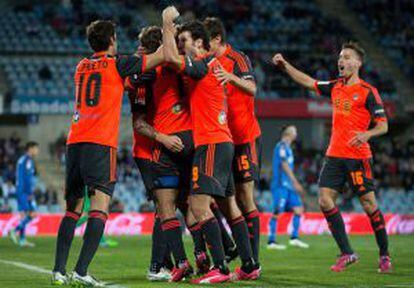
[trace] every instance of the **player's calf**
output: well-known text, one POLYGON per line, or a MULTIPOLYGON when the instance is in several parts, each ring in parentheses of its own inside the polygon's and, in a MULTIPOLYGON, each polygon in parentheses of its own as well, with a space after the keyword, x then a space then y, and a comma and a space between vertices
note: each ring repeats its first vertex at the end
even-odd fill
POLYGON ((236 245, 234 242, 232 237, 228 232, 226 228, 223 223, 224 219, 224 217, 219 208, 216 202, 213 202, 210 207, 213 213, 216 218, 220 228, 223 245, 226 257, 226 262, 229 263, 239 256, 236 245))
MULTIPOLYGON (((382 213, 378 207, 376 201, 374 192, 370 192, 360 197, 360 202, 368 216, 370 220, 372 229, 374 230, 376 241, 379 248, 379 253, 381 258, 385 259, 389 259, 388 242, 388 237, 386 229, 386 225, 384 217, 382 213)), ((380 263, 383 262, 380 258, 380 263)))
POLYGON ((77 221, 79 220, 81 213, 74 212, 70 211, 67 211, 61 222, 58 232, 56 247, 55 264, 53 271, 58 272, 65 276, 66 273, 66 265, 74 235, 77 221))
POLYGON ((242 212, 247 224, 249 232, 249 236, 254 259, 257 265, 260 266, 259 261, 260 235, 260 219, 256 204, 254 198, 254 181, 248 181, 250 182, 236 184, 236 196, 238 205, 242 211, 242 212))
POLYGON ((82 276, 82 277, 87 275, 87 270, 99 246, 99 243, 104 231, 105 226, 108 216, 105 212, 97 210, 91 210, 89 213, 89 217, 87 225, 84 236, 84 241, 75 270, 76 274, 82 276))
POLYGON ((67 210, 61 222, 59 227, 56 246, 55 259, 55 263, 54 267, 53 272, 58 272, 63 275, 66 275, 66 265, 74 235, 77 224, 80 219, 82 212, 84 204, 84 198, 80 198, 72 197, 72 193, 65 192, 67 193, 66 207, 67 210))
POLYGON ((248 228, 245 220, 241 213, 241 212, 235 201, 235 197, 232 196, 218 202, 219 205, 226 217, 230 226, 236 245, 239 255, 241 259, 242 263, 241 269, 248 274, 252 272, 256 267, 250 242, 248 228))
POLYGON ((222 242, 220 229, 217 220, 210 209, 211 197, 207 195, 198 194, 200 195, 192 195, 190 198, 190 208, 193 214, 200 224, 202 232, 204 236, 206 243, 209 248, 213 261, 214 267, 220 270, 221 273, 228 275, 229 271, 227 266, 225 260, 224 250, 222 242))

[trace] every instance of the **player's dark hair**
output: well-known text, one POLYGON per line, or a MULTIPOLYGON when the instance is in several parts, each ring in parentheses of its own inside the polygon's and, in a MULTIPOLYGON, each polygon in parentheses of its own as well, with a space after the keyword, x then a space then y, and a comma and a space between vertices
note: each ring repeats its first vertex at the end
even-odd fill
POLYGON ((138 37, 138 38, 142 47, 146 49, 146 53, 150 54, 153 53, 158 49, 162 42, 162 30, 160 27, 156 26, 150 26, 142 28, 138 37))
POLYGON ((342 49, 351 49, 355 51, 359 58, 360 58, 361 62, 364 62, 365 54, 366 54, 364 49, 362 48, 358 42, 350 41, 346 43, 345 42, 342 46, 342 49))
POLYGON ((213 17, 207 17, 203 22, 204 25, 206 29, 209 34, 210 39, 216 38, 218 36, 222 37, 221 38, 221 44, 225 44, 227 41, 226 35, 226 31, 223 23, 219 18, 213 17))
POLYGON ((202 22, 197 20, 198 21, 193 21, 187 22, 181 25, 178 29, 178 34, 188 31, 190 33, 194 41, 200 39, 203 41, 203 45, 204 49, 208 51, 210 49, 208 33, 202 22))
POLYGON ((30 150, 30 149, 34 147, 38 147, 40 145, 36 142, 34 141, 31 141, 27 142, 25 146, 25 150, 26 152, 30 150))
POLYGON ((111 38, 115 38, 115 29, 116 25, 112 21, 106 20, 98 20, 93 22, 87 27, 86 32, 89 43, 91 47, 95 52, 99 52, 104 51, 108 49, 111 43, 111 38))

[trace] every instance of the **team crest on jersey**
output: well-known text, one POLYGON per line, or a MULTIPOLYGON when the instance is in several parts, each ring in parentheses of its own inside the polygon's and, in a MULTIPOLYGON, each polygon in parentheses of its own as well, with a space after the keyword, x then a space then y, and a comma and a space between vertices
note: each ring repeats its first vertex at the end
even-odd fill
POLYGON ((80 117, 80 115, 78 111, 75 111, 73 115, 72 120, 73 123, 77 123, 79 121, 80 117))
POLYGON ((221 111, 219 114, 218 119, 219 123, 222 125, 226 123, 227 121, 227 117, 225 111, 221 111))
POLYGON ((358 100, 359 96, 358 94, 354 94, 352 98, 353 98, 354 101, 358 100))
POLYGON ((183 108, 181 103, 179 103, 175 104, 172 108, 172 113, 175 114, 179 114, 183 109, 183 108))

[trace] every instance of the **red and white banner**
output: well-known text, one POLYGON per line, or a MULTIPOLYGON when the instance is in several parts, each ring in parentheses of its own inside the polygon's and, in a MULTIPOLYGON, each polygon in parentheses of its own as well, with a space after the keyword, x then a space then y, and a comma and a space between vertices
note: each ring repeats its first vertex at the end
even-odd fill
MULTIPOLYGON (((154 220, 154 213, 125 213, 123 214, 111 214, 106 224, 105 233, 109 235, 146 235, 151 234, 154 220)), ((27 235, 47 236, 56 235, 62 215, 60 214, 40 214, 31 222, 27 226, 27 235)), ((386 214, 385 217, 387 230, 389 234, 414 234, 414 214, 410 215, 386 214)), ((318 213, 305 213, 301 220, 300 233, 308 235, 317 235, 329 233, 327 224, 322 214, 318 213)), ((356 235, 360 235, 372 233, 369 219, 365 214, 349 213, 343 213, 343 216, 347 232, 356 235)), ((9 231, 18 225, 20 218, 19 214, 0 214, 0 237, 6 237, 9 231)), ((283 234, 290 233, 292 216, 291 214, 285 213, 280 216, 278 222, 278 233, 283 234)), ((261 233, 265 235, 268 231, 268 223, 271 217, 271 213, 261 213, 261 233)), ((80 235, 84 232, 85 225, 76 229, 76 235, 80 235)))

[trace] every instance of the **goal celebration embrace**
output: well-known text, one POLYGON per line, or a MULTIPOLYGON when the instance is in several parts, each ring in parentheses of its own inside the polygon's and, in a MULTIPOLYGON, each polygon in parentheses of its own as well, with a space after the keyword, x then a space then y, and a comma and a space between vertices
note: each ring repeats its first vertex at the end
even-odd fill
MULTIPOLYGON (((26 282, 31 287, 164 287, 208 285, 274 287, 412 287, 414 216, 414 140, 412 136, 414 107, 411 58, 402 47, 397 53, 395 33, 402 42, 408 36, 390 23, 397 21, 402 28, 414 13, 414 6, 401 0, 391 4, 375 0, 360 3, 354 0, 338 4, 344 15, 338 15, 329 1, 270 1, 169 1, 105 1, 91 0, 49 4, 5 4, 5 9, 25 23, 30 45, 20 51, 19 45, 0 56, 0 71, 10 79, 12 89, 5 101, 5 132, 0 128, 0 232, 8 241, 1 239, 0 268, 11 273, 0 277, 7 287, 19 287, 26 282), (56 95, 67 93, 68 112, 63 118, 46 109, 56 86, 56 95), (30 38, 44 35, 65 39, 63 46, 38 48, 30 38), (390 10, 389 21, 377 21, 373 32, 368 25, 379 15, 373 12, 373 3, 390 10), (24 102, 30 93, 40 93, 29 105, 24 102), (376 41, 379 31, 386 31, 380 45, 376 41), (44 19, 56 14, 50 24, 44 19), (66 57, 72 61, 60 62, 60 57, 66 57), (37 113, 32 110, 43 105, 37 113)), ((5 22, 6 31, 16 31, 5 22)))

